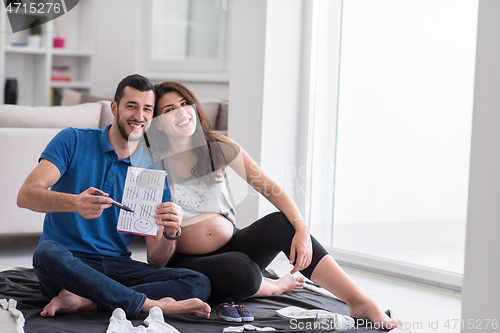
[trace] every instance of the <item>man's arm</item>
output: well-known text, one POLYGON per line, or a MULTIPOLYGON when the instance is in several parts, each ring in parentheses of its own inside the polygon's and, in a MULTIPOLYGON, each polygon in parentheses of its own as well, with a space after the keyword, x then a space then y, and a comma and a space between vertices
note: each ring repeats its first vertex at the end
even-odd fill
POLYGON ((111 199, 106 197, 99 197, 98 202, 103 202, 100 204, 95 204, 97 198, 91 194, 97 189, 91 188, 77 195, 51 191, 50 187, 56 183, 61 176, 59 169, 51 162, 43 158, 29 175, 19 191, 17 199, 17 205, 21 208, 26 208, 34 211, 46 213, 65 212, 77 212, 83 217, 87 219, 95 218, 101 215, 102 211, 111 206, 111 199))
POLYGON ((170 237, 174 237, 177 233, 179 231, 183 216, 180 206, 171 202, 166 202, 159 205, 158 206, 155 217, 157 219, 157 223, 160 227, 156 237, 146 237, 147 257, 147 261, 151 266, 160 267, 165 266, 175 251, 177 240, 169 240, 163 237, 163 230, 165 227, 165 233, 170 237))

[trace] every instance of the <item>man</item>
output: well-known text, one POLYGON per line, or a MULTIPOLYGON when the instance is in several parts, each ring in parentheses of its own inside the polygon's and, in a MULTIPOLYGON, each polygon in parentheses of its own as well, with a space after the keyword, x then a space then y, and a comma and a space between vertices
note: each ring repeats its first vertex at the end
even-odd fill
MULTIPOLYGON (((139 140, 147 122, 152 119, 155 100, 154 87, 148 79, 136 74, 124 78, 118 86, 111 107, 114 119, 112 124, 103 129, 83 129, 67 128, 58 133, 47 146, 41 156, 38 164, 25 181, 18 194, 18 206, 46 213, 42 236, 33 256, 33 266, 43 294, 51 300, 41 313, 42 316, 54 316, 56 312, 77 312, 103 310, 111 310, 120 307, 131 317, 135 317, 141 312, 148 312, 154 306, 160 307, 164 313, 187 313, 209 318, 210 306, 204 302, 210 295, 210 282, 204 275, 187 269, 174 269, 163 267, 152 267, 145 263, 133 261, 127 248, 134 236, 116 231, 119 209, 111 205, 112 199, 121 201, 127 171, 132 153, 135 161, 142 161, 146 167, 154 162, 143 150, 139 140), (92 194, 98 190, 106 195, 98 197, 92 194)), ((170 202, 170 191, 166 185, 162 202, 157 208, 155 218, 158 224, 164 226, 164 234, 156 245, 152 237, 146 237, 147 257, 151 259, 167 261, 173 253, 182 217, 181 207, 170 202)))

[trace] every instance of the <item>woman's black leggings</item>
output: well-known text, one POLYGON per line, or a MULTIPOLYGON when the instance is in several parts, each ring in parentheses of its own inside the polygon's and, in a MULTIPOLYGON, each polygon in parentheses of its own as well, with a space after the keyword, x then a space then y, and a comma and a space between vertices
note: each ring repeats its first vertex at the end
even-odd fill
MULTIPOLYGON (((244 229, 237 230, 227 244, 214 252, 203 255, 188 255, 176 253, 167 264, 167 267, 188 268, 206 275, 211 280, 212 294, 211 299, 218 300, 229 298, 236 300, 241 300, 249 297, 256 293, 260 287, 262 280, 262 272, 277 255, 281 250, 289 258, 292 239, 296 231, 282 212, 276 212, 268 215, 258 220, 244 229)), ((300 272, 309 279, 318 262, 328 253, 315 238, 311 236, 313 251, 311 263, 308 267, 300 272)))

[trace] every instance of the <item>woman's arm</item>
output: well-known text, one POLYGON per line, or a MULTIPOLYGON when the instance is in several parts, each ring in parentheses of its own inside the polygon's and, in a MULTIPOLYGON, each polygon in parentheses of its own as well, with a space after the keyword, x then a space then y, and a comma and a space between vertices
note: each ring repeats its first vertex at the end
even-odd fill
MULTIPOLYGON (((285 192, 283 188, 267 175, 249 155, 240 146, 239 153, 241 154, 228 165, 251 186, 268 200, 279 210, 283 212, 295 229, 295 235, 292 244, 290 255, 290 264, 295 263, 294 267, 291 272, 292 274, 309 266, 312 255, 312 245, 308 228, 297 206, 289 194, 285 192)), ((236 144, 234 141, 222 135, 215 136, 221 141, 236 144)))
POLYGON ((181 209, 177 204, 170 202, 166 202, 159 205, 158 206, 155 217, 157 219, 157 223, 160 227, 156 237, 146 237, 147 259, 150 266, 159 267, 165 266, 175 251, 177 241, 166 239, 163 235, 163 231, 165 227, 165 233, 170 237, 174 237, 177 233, 179 231, 183 216, 181 209))

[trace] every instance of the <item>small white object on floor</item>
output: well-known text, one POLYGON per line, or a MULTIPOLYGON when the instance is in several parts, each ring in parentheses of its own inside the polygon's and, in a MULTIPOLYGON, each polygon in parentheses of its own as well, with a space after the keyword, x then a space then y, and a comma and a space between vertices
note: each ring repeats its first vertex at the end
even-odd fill
POLYGON ((108 326, 106 333, 112 333, 133 332, 137 332, 137 328, 133 326, 131 322, 126 319, 126 315, 123 309, 119 308, 118 308, 113 311, 112 315, 109 320, 110 324, 108 326))
POLYGON ((252 331, 276 331, 276 329, 272 327, 264 327, 260 328, 253 325, 247 324, 240 326, 231 326, 224 328, 222 332, 225 333, 235 332, 252 331))
POLYGON ((151 333, 156 332, 161 333, 159 332, 166 333, 179 333, 179 331, 169 324, 165 323, 163 314, 162 310, 158 307, 154 307, 150 309, 148 317, 143 321, 148 327, 147 333, 151 333))
POLYGON ((0 303, 4 310, 8 310, 14 317, 16 321, 16 332, 19 333, 25 333, 24 329, 25 319, 22 313, 22 312, 17 309, 16 310, 17 305, 17 301, 14 299, 9 299, 9 302, 5 299, 0 299, 0 303))
POLYGON ((400 319, 399 318, 394 312, 394 311, 389 309, 386 312, 387 315, 398 323, 399 327, 391 330, 387 333, 411 333, 411 331, 409 329, 405 328, 405 322, 400 319))
POLYGON ((179 331, 169 324, 165 323, 162 310, 158 307, 153 307, 150 311, 149 315, 144 321, 147 326, 147 328, 141 325, 135 328, 130 321, 126 319, 126 315, 123 309, 119 308, 114 310, 110 319, 110 323, 106 332, 107 333, 180 333, 179 331))
POLYGON ((330 312, 319 309, 306 309, 298 307, 293 306, 289 306, 275 311, 278 315, 278 316, 289 319, 312 319, 316 318, 316 315, 327 315, 332 313, 330 312))
POLYGON ((331 328, 335 330, 348 330, 354 328, 355 322, 353 318, 348 316, 319 309, 306 309, 298 307, 291 306, 276 310, 278 316, 289 319, 314 319, 318 326, 319 327, 327 327, 331 328))

